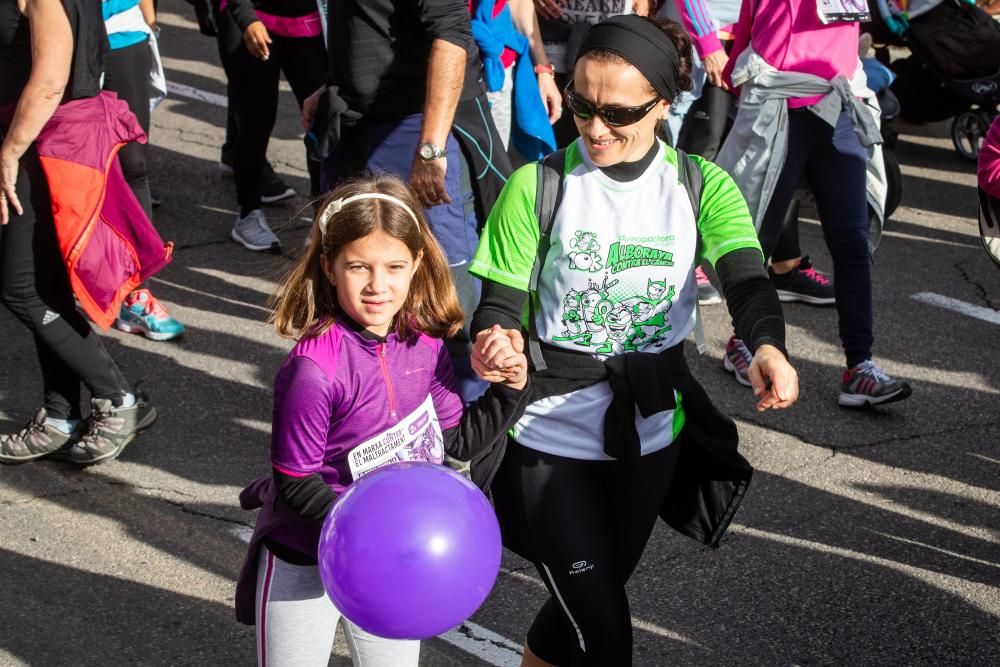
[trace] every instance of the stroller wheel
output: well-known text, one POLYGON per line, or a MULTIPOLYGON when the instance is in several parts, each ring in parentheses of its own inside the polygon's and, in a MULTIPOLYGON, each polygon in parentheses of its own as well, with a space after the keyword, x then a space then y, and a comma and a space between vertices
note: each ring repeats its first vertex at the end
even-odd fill
POLYGON ((952 140, 956 150, 962 159, 972 162, 977 162, 980 147, 989 127, 990 122, 988 117, 981 111, 965 111, 957 115, 952 122, 951 132, 952 140))

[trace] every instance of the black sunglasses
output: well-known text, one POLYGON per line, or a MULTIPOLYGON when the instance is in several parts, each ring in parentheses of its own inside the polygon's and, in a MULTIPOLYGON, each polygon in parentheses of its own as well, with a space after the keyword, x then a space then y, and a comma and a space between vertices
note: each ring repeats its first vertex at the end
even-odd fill
POLYGON ((573 83, 571 80, 564 90, 564 95, 570 110, 574 115, 584 120, 588 120, 595 116, 600 117, 606 125, 613 127, 619 127, 633 124, 645 117, 662 98, 658 96, 649 102, 642 105, 629 107, 612 105, 604 106, 599 106, 579 95, 572 89, 573 83))

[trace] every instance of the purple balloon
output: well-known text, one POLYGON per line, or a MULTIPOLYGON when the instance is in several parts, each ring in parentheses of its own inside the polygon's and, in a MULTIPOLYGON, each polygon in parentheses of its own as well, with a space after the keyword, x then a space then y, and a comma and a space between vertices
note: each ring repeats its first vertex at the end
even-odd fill
POLYGON ((497 577, 501 558, 501 537, 494 511, 485 496, 474 484, 446 466, 417 462, 392 464, 369 474, 351 485, 335 504, 327 518, 320 537, 318 554, 319 568, 324 587, 335 605, 350 621, 376 636, 398 639, 425 639, 441 634, 467 620, 486 599, 497 577))

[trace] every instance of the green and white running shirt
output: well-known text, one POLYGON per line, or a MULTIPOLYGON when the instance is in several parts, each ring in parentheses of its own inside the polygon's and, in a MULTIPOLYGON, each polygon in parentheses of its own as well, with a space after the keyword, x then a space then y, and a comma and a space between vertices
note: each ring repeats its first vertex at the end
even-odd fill
MULTIPOLYGON (((714 265, 720 256, 739 248, 760 248, 744 199, 729 175, 714 164, 693 156, 705 178, 697 222, 686 189, 679 181, 676 151, 660 142, 658 155, 643 174, 629 182, 614 181, 593 164, 577 140, 567 149, 563 196, 553 222, 549 249, 540 274, 537 296, 536 324, 540 340, 571 350, 586 351, 599 358, 635 351, 655 352, 680 343, 693 329, 698 289, 694 275, 699 237, 701 254, 714 265)), ((537 182, 537 163, 518 168, 503 190, 490 215, 470 269, 473 275, 527 291, 539 243, 539 225, 534 213, 537 182)), ((603 416, 611 400, 610 387, 603 382, 569 394, 543 399, 531 404, 512 432, 520 444, 570 458, 603 460, 603 416)), ((670 445, 684 423, 681 408, 636 421, 644 455, 670 445)))

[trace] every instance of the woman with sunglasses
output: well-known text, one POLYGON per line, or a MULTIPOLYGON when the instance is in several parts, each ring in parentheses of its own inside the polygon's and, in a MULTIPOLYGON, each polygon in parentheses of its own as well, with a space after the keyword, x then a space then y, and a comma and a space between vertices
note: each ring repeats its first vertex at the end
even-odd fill
POLYGON ((751 371, 758 410, 788 407, 798 398, 797 375, 786 359, 781 308, 768 276, 745 202, 727 173, 701 158, 685 158, 656 138, 656 130, 679 91, 690 87, 691 40, 679 24, 663 19, 619 15, 595 26, 582 44, 566 94, 580 137, 556 156, 563 158, 561 195, 548 236, 542 238, 536 212, 539 163, 518 169, 504 189, 487 222, 470 271, 483 279, 483 296, 472 329, 526 327, 531 350, 533 393, 523 418, 513 427, 492 487, 506 545, 534 563, 551 594, 528 631, 523 665, 626 665, 632 663, 632 629, 625 585, 638 562, 659 514, 679 532, 716 547, 746 490, 752 470, 738 451, 735 423, 718 411, 686 366, 682 342, 694 328, 697 287, 694 271, 702 255, 716 265, 736 327, 755 351, 751 371), (697 169, 701 197, 694 201, 680 178, 697 169))

